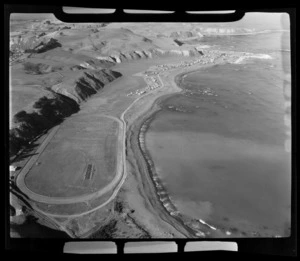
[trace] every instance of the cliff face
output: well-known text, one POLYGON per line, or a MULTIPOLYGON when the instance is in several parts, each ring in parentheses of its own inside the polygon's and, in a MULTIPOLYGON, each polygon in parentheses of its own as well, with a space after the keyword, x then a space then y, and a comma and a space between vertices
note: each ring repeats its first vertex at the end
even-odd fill
POLYGON ((21 111, 14 115, 13 122, 13 126, 10 130, 9 138, 10 142, 10 156, 15 155, 19 150, 46 130, 51 128, 58 124, 67 117, 79 111, 79 106, 81 102, 86 100, 87 98, 96 93, 106 85, 122 75, 118 72, 112 71, 108 69, 104 69, 100 70, 85 70, 74 80, 50 87, 48 94, 39 98, 35 103, 30 106, 25 110, 21 111))
POLYGON ((53 85, 50 89, 56 93, 59 93, 70 98, 75 101, 79 104, 87 99, 87 98, 96 93, 101 89, 107 84, 122 76, 121 73, 107 69, 103 69, 101 70, 88 70, 80 71, 76 79, 72 79, 56 85, 53 85))
POLYGON ((204 35, 222 35, 241 34, 245 34, 254 33, 255 31, 254 29, 244 28, 230 28, 214 27, 210 27, 206 28, 200 27, 201 28, 196 28, 204 35))
POLYGON ((179 49, 163 50, 159 48, 151 48, 153 49, 143 50, 137 50, 129 52, 115 52, 109 55, 105 56, 106 55, 96 56, 97 59, 104 61, 108 61, 116 63, 120 63, 132 60, 144 59, 148 59, 164 57, 177 56, 191 57, 198 56, 202 55, 202 52, 196 48, 190 49, 179 49))
POLYGON ((203 37, 203 36, 200 32, 190 31, 179 31, 177 32, 172 32, 169 37, 174 38, 178 38, 183 39, 193 37, 203 37))

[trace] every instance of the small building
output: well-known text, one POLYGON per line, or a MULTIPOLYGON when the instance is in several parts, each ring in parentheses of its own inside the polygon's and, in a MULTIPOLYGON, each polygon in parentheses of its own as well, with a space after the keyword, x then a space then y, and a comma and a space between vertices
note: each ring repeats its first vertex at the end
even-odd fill
POLYGON ((22 215, 23 213, 22 208, 18 208, 16 209, 15 210, 15 215, 18 216, 22 215))
POLYGON ((16 171, 17 169, 17 167, 12 165, 10 165, 10 171, 16 171))

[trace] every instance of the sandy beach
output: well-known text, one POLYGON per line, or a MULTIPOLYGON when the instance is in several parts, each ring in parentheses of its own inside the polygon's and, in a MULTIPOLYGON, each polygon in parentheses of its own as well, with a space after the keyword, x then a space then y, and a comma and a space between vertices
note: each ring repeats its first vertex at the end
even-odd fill
MULTIPOLYGON (((165 86, 147 99, 143 104, 143 113, 140 114, 132 112, 133 117, 128 119, 129 122, 134 119, 129 128, 127 140, 129 138, 128 147, 128 160, 131 164, 130 153, 131 149, 134 153, 131 155, 136 155, 136 159, 131 165, 134 169, 138 169, 136 176, 140 183, 148 183, 142 186, 142 192, 146 191, 143 197, 147 197, 150 202, 155 202, 155 198, 157 198, 157 194, 151 178, 151 172, 147 166, 146 161, 141 152, 141 147, 138 143, 139 138, 138 134, 145 121, 154 117, 154 115, 159 109, 160 100, 162 101, 173 94, 182 90, 180 87, 180 81, 185 74, 195 71, 200 70, 199 74, 201 78, 201 69, 205 66, 198 66, 196 67, 191 67, 185 70, 177 70, 173 72, 167 77, 161 74, 161 78, 165 86), (161 91, 165 89, 165 92, 161 91)), ((165 213, 165 216, 161 217, 161 219, 172 225, 175 229, 183 234, 188 233, 188 237, 192 237, 187 227, 193 227, 192 222, 194 221, 188 219, 182 215, 177 219, 170 215, 168 211, 164 208, 160 209, 157 205, 161 205, 161 201, 157 200, 158 203, 151 203, 156 205, 156 209, 152 210, 160 214, 165 213)), ((210 236, 215 237, 225 237, 231 233, 231 229, 227 234, 222 225, 220 221, 217 227, 223 230, 223 236, 220 231, 211 231, 215 234, 210 233, 210 236)), ((251 232, 250 224, 249 229, 245 232, 241 232, 242 235, 246 235, 257 236, 259 229, 251 232)), ((268 237, 272 234, 268 234, 266 225, 264 231, 259 233, 265 233, 268 237)), ((241 226, 238 231, 247 230, 241 226)), ((246 202, 243 206, 251 207, 251 203, 247 206, 246 202)), ((266 171, 266 173, 276 173, 273 171, 266 171)), ((152 160, 152 165, 155 165, 156 162, 152 160)), ((251 146, 250 145, 246 148, 250 150, 251 146)), ((259 189, 259 184, 254 187, 259 189)), ((211 63, 208 67, 215 65, 211 63)), ((268 154, 266 150, 264 157, 268 154)), ((237 225, 232 222, 232 226, 237 225)), ((253 172, 259 173, 259 170, 253 172)), ((172 172, 169 174, 173 177, 172 172)), ((173 143, 177 143, 174 139, 173 143)), ((247 187, 246 183, 243 187, 247 187)), ((261 123, 259 128, 262 128, 261 123)), ((234 170, 233 173, 237 173, 234 170)), ((263 181, 262 184, 266 184, 263 181)), ((237 209, 241 209, 241 205, 240 207, 237 209)), ((212 225, 216 225, 213 222, 212 225)), ((236 231, 233 228, 232 231, 236 231)), ((134 203, 132 203, 133 207, 134 203)), ((201 230, 201 226, 199 230, 201 230)))
MULTIPOLYGON (((187 59, 181 60, 173 58, 148 62, 137 68, 137 63, 123 64, 117 68, 122 72, 124 78, 113 83, 111 89, 107 88, 102 95, 97 95, 93 98, 81 108, 81 114, 92 113, 96 115, 109 113, 114 116, 121 118, 126 128, 124 132, 125 139, 124 144, 124 155, 126 158, 126 165, 125 174, 120 182, 120 186, 114 191, 114 197, 109 199, 112 202, 102 209, 109 212, 109 218, 105 219, 105 224, 97 225, 94 221, 97 217, 102 219, 102 214, 100 215, 97 210, 85 215, 70 217, 64 227, 68 223, 68 229, 73 230, 73 224, 80 224, 76 237, 97 237, 102 228, 106 226, 117 228, 111 235, 113 237, 124 237, 177 238, 192 238, 202 236, 202 228, 198 221, 175 211, 170 211, 172 208, 172 201, 164 201, 170 197, 162 198, 158 193, 155 183, 152 178, 150 169, 140 146, 139 137, 140 130, 146 120, 150 118, 160 109, 158 104, 165 99, 173 95, 182 91, 180 87, 182 77, 187 73, 211 67, 217 64, 222 64, 223 61, 217 60, 210 62, 192 64, 193 59, 187 59), (161 86, 153 89, 140 96, 125 99, 126 102, 122 102, 121 106, 112 104, 108 105, 107 101, 103 102, 103 94, 115 96, 115 90, 122 90, 122 95, 126 97, 124 90, 124 82, 127 90, 142 90, 147 83, 148 85, 145 72, 158 65, 169 64, 176 65, 180 67, 171 67, 167 70, 155 69, 161 86), (123 209, 119 212, 114 210, 117 204, 121 204, 123 209), (188 66, 182 64, 183 61, 190 64, 188 66)), ((113 98, 117 101, 118 97, 113 98)), ((167 195, 166 191, 162 192, 167 195)))
POLYGON ((10 229, 11 237, 33 238, 38 237, 61 237, 101 239, 192 238, 289 237, 291 230, 291 182, 290 157, 286 137, 290 137, 290 101, 289 93, 284 90, 290 87, 290 65, 290 52, 290 43, 281 39, 290 39, 289 28, 282 25, 282 15, 269 17, 262 13, 261 21, 255 16, 229 24, 175 23, 67 23, 46 15, 34 19, 33 15, 17 14, 10 17, 9 54, 10 102, 9 153, 10 229))
POLYGON ((136 210, 132 217, 150 233, 152 237, 173 237, 177 238, 186 237, 193 238, 195 236, 192 230, 183 224, 188 221, 177 217, 171 216, 167 210, 163 207, 162 203, 159 199, 156 189, 151 178, 144 158, 139 147, 138 136, 141 127, 146 119, 150 118, 159 108, 157 104, 162 100, 183 90, 179 86, 181 77, 185 74, 189 72, 201 69, 201 68, 213 66, 214 64, 208 65, 197 65, 186 68, 182 68, 169 72, 159 74, 164 86, 142 97, 126 114, 124 118, 128 125, 126 138, 127 148, 127 155, 128 171, 127 178, 124 184, 124 190, 121 191, 119 196, 129 205, 129 207, 136 210))

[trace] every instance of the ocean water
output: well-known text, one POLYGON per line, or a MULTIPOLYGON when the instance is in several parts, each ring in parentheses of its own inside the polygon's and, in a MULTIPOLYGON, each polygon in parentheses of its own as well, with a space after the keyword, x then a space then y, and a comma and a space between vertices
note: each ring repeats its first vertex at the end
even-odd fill
POLYGON ((242 36, 210 37, 206 43, 217 48, 268 54, 273 59, 247 59, 238 64, 217 65, 186 74, 183 78, 182 85, 183 91, 160 102, 161 110, 154 115, 146 135, 146 145, 157 171, 177 209, 183 214, 196 219, 201 219, 217 228, 226 229, 236 236, 265 236, 289 236, 291 204, 291 154, 284 148, 288 130, 284 122, 285 112, 283 90, 284 70, 290 71, 290 57, 289 46, 282 46, 282 36, 287 37, 284 33, 274 32, 270 33, 242 36))

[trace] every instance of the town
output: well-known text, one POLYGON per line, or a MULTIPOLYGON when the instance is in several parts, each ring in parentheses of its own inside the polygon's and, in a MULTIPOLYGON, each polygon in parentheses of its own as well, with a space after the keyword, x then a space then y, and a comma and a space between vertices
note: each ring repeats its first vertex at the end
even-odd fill
POLYGON ((188 67, 194 65, 198 63, 205 64, 209 62, 213 62, 214 60, 213 58, 208 61, 203 59, 196 59, 191 61, 187 61, 174 64, 166 64, 150 67, 150 69, 144 72, 144 79, 148 86, 143 89, 139 89, 134 92, 131 92, 127 94, 127 96, 136 95, 140 95, 138 96, 145 94, 150 91, 160 87, 163 86, 159 77, 159 74, 165 71, 173 70, 174 69, 188 67))
POLYGON ((226 57, 227 58, 234 58, 234 61, 235 60, 241 57, 234 55, 233 55, 229 53, 220 52, 220 51, 215 50, 213 51, 206 51, 201 58, 194 59, 190 61, 184 61, 179 63, 158 65, 151 67, 146 71, 144 73, 144 79, 148 86, 142 89, 139 89, 134 92, 129 92, 126 96, 139 95, 137 96, 143 95, 150 91, 160 87, 162 86, 161 81, 159 77, 159 74, 165 71, 169 71, 175 69, 188 67, 196 64, 200 64, 204 65, 205 64, 212 63, 218 59, 222 58, 224 62, 226 57))

